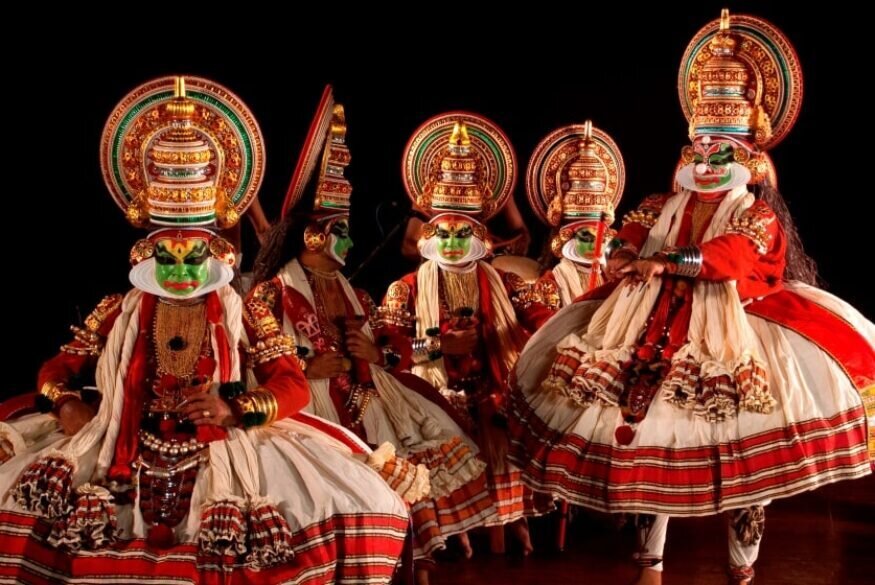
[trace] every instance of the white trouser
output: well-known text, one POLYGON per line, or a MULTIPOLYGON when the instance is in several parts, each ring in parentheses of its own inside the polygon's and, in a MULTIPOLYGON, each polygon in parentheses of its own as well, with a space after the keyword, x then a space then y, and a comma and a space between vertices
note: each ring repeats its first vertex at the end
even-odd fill
MULTIPOLYGON (((764 511, 762 506, 753 506, 748 508, 728 512, 727 516, 730 569, 734 571, 747 569, 751 569, 758 556, 764 525, 764 511)), ((658 571, 663 570, 663 554, 666 538, 669 515, 641 515, 636 518, 639 548, 633 557, 639 565, 658 571)))

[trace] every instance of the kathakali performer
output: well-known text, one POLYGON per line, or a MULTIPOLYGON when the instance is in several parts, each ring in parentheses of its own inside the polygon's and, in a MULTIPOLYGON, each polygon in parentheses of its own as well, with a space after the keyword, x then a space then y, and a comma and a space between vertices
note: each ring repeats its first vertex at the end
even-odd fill
POLYGON ((765 152, 786 136, 798 115, 802 93, 801 67, 789 41, 775 26, 757 17, 725 14, 700 30, 688 47, 681 66, 679 88, 693 143, 684 149, 676 194, 650 197, 626 217, 607 269, 623 281, 598 289, 562 310, 530 340, 517 365, 511 398, 512 461, 522 468, 527 485, 599 511, 638 513, 642 546, 637 557, 643 568, 639 583, 661 583, 662 554, 668 517, 726 513, 728 520, 730 572, 732 583, 750 583, 764 526, 764 505, 779 498, 870 473, 866 403, 872 417, 875 380, 875 327, 854 308, 812 285, 812 263, 803 253, 790 217, 770 178, 775 176, 765 152))
POLYGON ((445 548, 446 537, 460 533, 467 548, 466 530, 485 524, 496 512, 486 488, 486 464, 477 457, 478 448, 462 429, 464 423, 443 396, 421 379, 403 372, 410 369, 411 344, 407 336, 389 330, 378 316, 376 305, 365 291, 353 288, 341 272, 351 247, 350 210, 352 187, 343 173, 351 158, 346 142, 346 122, 343 106, 335 102, 330 85, 324 91, 299 158, 283 206, 282 219, 269 236, 256 262, 256 286, 247 297, 246 306, 251 313, 260 315, 259 326, 278 328, 293 339, 310 388, 311 402, 306 410, 352 430, 368 444, 392 443, 397 453, 423 471, 422 481, 427 489, 411 508, 416 539, 415 553, 419 583, 425 581, 432 551, 445 548))
POLYGON ((532 155, 527 170, 526 187, 530 205, 540 219, 552 228, 550 249, 559 262, 545 273, 534 285, 534 298, 554 310, 569 305, 575 299, 606 282, 604 273, 608 244, 614 241, 615 232, 611 228, 615 210, 622 196, 625 183, 625 167, 619 148, 610 136, 587 121, 583 124, 569 125, 553 131, 539 143, 532 155))
POLYGON ((101 147, 102 174, 114 199, 134 225, 154 230, 131 249, 130 292, 106 297, 80 327, 73 327, 74 338, 40 369, 38 405, 43 412, 1 424, 0 509, 0 576, 18 581, 116 583, 123 579, 149 583, 388 583, 394 573, 409 522, 406 505, 374 469, 392 461, 368 459, 371 450, 344 429, 300 412, 310 399, 308 384, 293 354, 295 346, 281 332, 259 329, 248 339, 243 324, 255 320, 231 286, 236 251, 212 229, 234 225, 257 193, 264 171, 264 145, 259 128, 249 109, 230 91, 209 79, 164 77, 138 86, 118 104, 105 126, 101 147))
MULTIPOLYGON (((524 517, 552 509, 550 498, 537 498, 521 484, 519 470, 506 462, 507 442, 504 412, 508 375, 529 335, 524 326, 550 311, 537 303, 530 303, 518 315, 512 296, 529 288, 516 274, 503 274, 484 261, 490 254, 491 242, 483 222, 501 209, 512 193, 516 175, 516 159, 509 140, 496 124, 480 115, 464 112, 450 112, 433 117, 415 131, 406 148, 402 166, 406 190, 416 206, 433 216, 423 227, 419 248, 424 261, 419 269, 389 286, 381 311, 384 323, 412 340, 412 372, 442 391, 468 420, 488 466, 489 490, 498 513, 488 523, 497 526, 510 524, 526 553, 532 549, 524 517)), ((492 550, 503 550, 503 530, 493 530, 492 550)))

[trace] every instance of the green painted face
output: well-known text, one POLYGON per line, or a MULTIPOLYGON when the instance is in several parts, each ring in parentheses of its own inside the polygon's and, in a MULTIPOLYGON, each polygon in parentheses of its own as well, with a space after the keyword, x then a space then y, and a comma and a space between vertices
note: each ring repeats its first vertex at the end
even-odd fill
POLYGON ((209 274, 209 265, 208 260, 210 256, 207 241, 201 238, 164 238, 158 240, 155 245, 155 274, 156 280, 162 289, 175 296, 182 296, 194 292, 206 282, 209 274))
POLYGON ((334 258, 344 264, 345 260, 350 250, 353 246, 353 242, 350 236, 350 231, 348 219, 343 218, 334 222, 330 228, 329 233, 332 237, 333 245, 331 249, 331 254, 334 258))
POLYGON ((591 259, 594 257, 597 235, 595 228, 591 227, 582 227, 575 232, 576 251, 580 258, 591 259))
POLYGON ((719 190, 727 185, 732 179, 732 164, 734 160, 734 147, 727 142, 713 141, 709 143, 698 141, 693 144, 694 152, 693 162, 694 166, 693 178, 697 186, 705 191, 719 190))
POLYGON ((473 227, 469 222, 456 220, 442 221, 437 224, 435 234, 438 239, 437 249, 441 258, 450 262, 455 262, 460 260, 467 256, 471 248, 473 233, 473 227))

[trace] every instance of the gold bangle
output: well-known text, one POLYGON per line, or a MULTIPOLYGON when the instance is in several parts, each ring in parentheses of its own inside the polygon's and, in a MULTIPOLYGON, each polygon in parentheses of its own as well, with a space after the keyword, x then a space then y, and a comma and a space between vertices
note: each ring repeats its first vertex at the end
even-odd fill
POLYGON ((275 396, 271 391, 264 388, 261 388, 259 392, 265 404, 266 408, 265 414, 266 414, 266 424, 270 424, 276 420, 278 415, 278 403, 275 396))
POLYGON ((267 424, 268 420, 268 407, 263 398, 262 393, 256 390, 251 393, 251 398, 254 403, 256 412, 264 415, 265 419, 263 424, 267 424))
POLYGON ((276 420, 278 413, 278 403, 274 394, 270 391, 262 387, 259 387, 254 390, 241 394, 234 399, 239 409, 241 415, 252 414, 262 414, 265 418, 264 425, 269 424, 276 420))
POLYGON ((63 382, 46 381, 42 386, 39 393, 52 402, 57 402, 60 398, 68 396, 79 397, 79 392, 68 390, 63 382))

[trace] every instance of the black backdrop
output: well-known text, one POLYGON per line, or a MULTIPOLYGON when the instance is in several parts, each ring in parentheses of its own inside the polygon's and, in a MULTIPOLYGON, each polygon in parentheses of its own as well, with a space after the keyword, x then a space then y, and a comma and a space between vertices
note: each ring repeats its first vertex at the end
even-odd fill
MULTIPOLYGON (((324 83, 334 83, 336 98, 346 106, 352 162, 348 173, 354 185, 352 226, 355 245, 348 265, 354 267, 382 240, 373 210, 384 201, 383 225, 387 230, 408 207, 400 179, 400 153, 411 132, 429 116, 451 109, 469 109, 489 116, 505 130, 516 148, 521 174, 537 141, 554 127, 591 118, 621 145, 629 177, 620 215, 647 193, 667 190, 687 128, 678 104, 676 82, 678 64, 687 42, 704 23, 719 15, 720 3, 703 2, 636 8, 619 3, 608 8, 539 6, 493 18, 466 18, 465 7, 446 5, 426 18, 405 18, 403 13, 340 14, 294 22, 249 15, 238 5, 239 21, 216 28, 191 17, 176 26, 168 16, 136 31, 128 20, 110 21, 109 15, 90 29, 41 30, 30 39, 42 49, 29 55, 30 44, 7 54, 7 143, 15 156, 7 158, 3 247, 6 253, 6 366, 0 382, 0 396, 33 389, 38 364, 68 338, 67 325, 79 321, 104 294, 127 290, 128 250, 140 233, 128 226, 104 189, 99 170, 98 142, 105 119, 118 100, 137 84, 162 74, 187 73, 215 79, 239 95, 255 113, 265 135, 269 162, 260 197, 271 219, 277 214, 297 154, 324 83)), ((801 10, 759 2, 735 2, 729 7, 766 17, 785 32, 797 48, 806 78, 802 114, 790 136, 773 152, 782 191, 796 219, 808 252, 817 260, 828 288, 872 317, 875 306, 868 291, 869 203, 871 160, 857 135, 868 123, 864 93, 857 84, 871 50, 851 50, 852 28, 860 18, 837 3, 801 10)), ((413 267, 399 257, 396 239, 355 283, 379 297, 389 282, 413 267)), ((540 245, 541 227, 528 211, 521 181, 515 195, 540 245)), ((246 264, 251 263, 256 244, 246 224, 246 264)))

